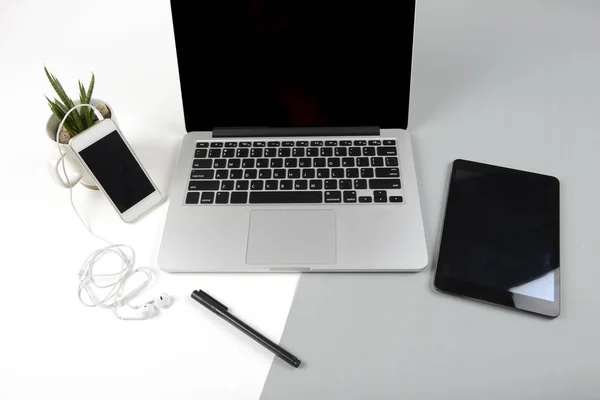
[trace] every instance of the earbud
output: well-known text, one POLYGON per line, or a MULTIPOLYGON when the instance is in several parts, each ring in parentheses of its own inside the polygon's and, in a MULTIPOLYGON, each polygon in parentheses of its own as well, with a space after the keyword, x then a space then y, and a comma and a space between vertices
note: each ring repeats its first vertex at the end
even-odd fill
POLYGON ((148 303, 139 308, 140 314, 140 319, 147 319, 151 317, 155 314, 157 310, 155 306, 152 304, 148 303))
POLYGON ((169 295, 165 293, 159 293, 159 294, 155 296, 151 303, 152 304, 156 305, 157 307, 162 308, 168 307, 171 303, 171 299, 169 295))

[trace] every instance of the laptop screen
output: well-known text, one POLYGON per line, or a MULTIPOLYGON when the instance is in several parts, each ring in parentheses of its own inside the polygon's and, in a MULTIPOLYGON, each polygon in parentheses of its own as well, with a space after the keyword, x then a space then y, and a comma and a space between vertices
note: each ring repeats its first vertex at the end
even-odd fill
POLYGON ((319 1, 250 0, 228 1, 194 1, 172 0, 171 5, 186 126, 187 131, 204 131, 219 127, 255 127, 378 126, 382 128, 403 128, 407 127, 415 4, 415 0, 390 2, 369 1, 363 2, 323 0, 319 1))

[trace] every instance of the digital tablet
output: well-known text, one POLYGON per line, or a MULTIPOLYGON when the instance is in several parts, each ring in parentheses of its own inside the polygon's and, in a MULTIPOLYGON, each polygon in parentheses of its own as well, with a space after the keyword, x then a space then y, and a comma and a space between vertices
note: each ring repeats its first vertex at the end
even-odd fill
POLYGON ((559 180, 554 177, 463 160, 457 160, 453 163, 434 280, 435 287, 440 291, 550 317, 558 317, 560 310, 560 267, 559 198, 559 180))

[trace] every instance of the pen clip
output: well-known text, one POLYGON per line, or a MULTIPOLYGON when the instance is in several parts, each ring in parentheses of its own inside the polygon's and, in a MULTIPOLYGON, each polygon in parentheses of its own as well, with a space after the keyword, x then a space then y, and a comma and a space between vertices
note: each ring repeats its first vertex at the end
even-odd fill
POLYGON ((198 301, 206 303, 211 306, 225 312, 229 309, 224 305, 205 292, 201 290, 194 290, 191 297, 198 301))

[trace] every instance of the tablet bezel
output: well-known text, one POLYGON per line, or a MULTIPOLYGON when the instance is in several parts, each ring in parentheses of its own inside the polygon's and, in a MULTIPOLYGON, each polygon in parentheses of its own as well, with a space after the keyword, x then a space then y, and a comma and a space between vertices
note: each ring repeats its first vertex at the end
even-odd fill
MULTIPOLYGON (((434 281, 434 287, 441 292, 457 295, 475 300, 554 318, 560 314, 560 264, 554 271, 554 301, 549 301, 504 290, 457 280, 445 277, 440 272, 447 268, 451 268, 447 260, 441 258, 443 253, 445 225, 448 210, 444 210, 444 216, 438 249, 434 281)), ((505 173, 507 172, 517 175, 527 174, 536 176, 540 179, 547 180, 549 185, 555 185, 557 200, 557 222, 560 216, 559 180, 554 177, 523 171, 459 159, 454 161, 448 186, 446 201, 447 206, 451 187, 459 170, 480 173, 487 173, 500 170, 505 173)), ((560 261, 560 248, 554 249, 560 261)), ((560 225, 558 228, 560 236, 560 225)))

